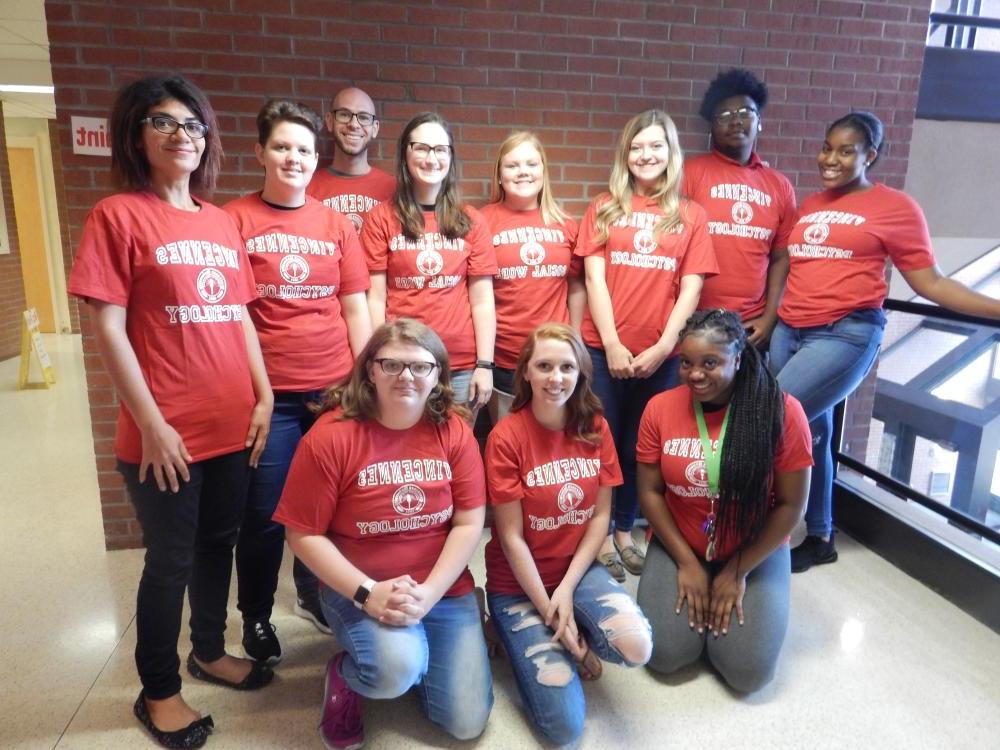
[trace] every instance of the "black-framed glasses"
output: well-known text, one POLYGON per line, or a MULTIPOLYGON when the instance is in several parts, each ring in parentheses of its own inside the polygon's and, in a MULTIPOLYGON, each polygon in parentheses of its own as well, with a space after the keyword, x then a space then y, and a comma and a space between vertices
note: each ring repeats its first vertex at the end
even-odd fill
POLYGON ((349 124, 353 118, 357 120, 359 126, 364 127, 368 127, 372 125, 377 118, 373 113, 363 112, 357 112, 344 108, 339 108, 331 111, 336 122, 343 124, 349 124))
POLYGON ((196 120, 189 120, 182 123, 169 116, 161 115, 143 118, 140 122, 143 123, 150 122, 154 129, 162 134, 172 135, 182 128, 187 135, 194 139, 200 139, 204 138, 209 130, 209 127, 203 123, 196 120))
POLYGON ((714 121, 721 125, 727 125, 738 120, 745 123, 749 123, 759 113, 754 107, 744 106, 734 110, 725 110, 714 115, 714 121))
POLYGON ((421 158, 425 158, 432 153, 439 159, 446 159, 451 156, 452 146, 444 144, 432 146, 428 144, 419 142, 410 142, 408 145, 411 151, 421 158))
POLYGON ((408 369, 412 376, 416 378, 420 378, 427 377, 439 364, 423 361, 404 362, 400 360, 389 358, 378 358, 373 360, 377 363, 385 374, 393 376, 397 376, 401 374, 404 369, 408 369))

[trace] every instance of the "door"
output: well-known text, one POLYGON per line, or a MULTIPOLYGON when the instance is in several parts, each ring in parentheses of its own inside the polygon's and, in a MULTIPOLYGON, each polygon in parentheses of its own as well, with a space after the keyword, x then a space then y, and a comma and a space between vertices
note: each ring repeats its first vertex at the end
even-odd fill
POLYGON ((23 280, 27 307, 34 307, 37 311, 41 331, 48 333, 56 331, 52 298, 48 257, 45 236, 43 206, 35 150, 28 148, 8 147, 8 156, 23 280))

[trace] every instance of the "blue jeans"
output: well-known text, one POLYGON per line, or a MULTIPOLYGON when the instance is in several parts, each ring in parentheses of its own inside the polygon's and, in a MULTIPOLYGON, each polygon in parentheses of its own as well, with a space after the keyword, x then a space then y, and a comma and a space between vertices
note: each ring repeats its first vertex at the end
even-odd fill
MULTIPOLYGON (((323 400, 322 391, 276 393, 268 440, 257 469, 252 471, 244 521, 240 531, 235 554, 238 588, 238 607, 247 622, 270 619, 284 547, 284 527, 271 519, 282 493, 291 461, 299 441, 315 420, 315 415, 309 408, 310 403, 323 400)), ((299 599, 317 601, 318 581, 305 565, 296 559, 292 570, 299 599)))
POLYGON ((397 627, 383 625, 357 608, 353 602, 325 586, 320 586, 320 594, 323 611, 336 639, 345 648, 346 656, 341 665, 342 676, 351 689, 366 698, 387 699, 398 697, 417 685, 423 711, 430 720, 458 739, 471 739, 481 735, 493 705, 492 678, 479 610, 473 593, 455 597, 444 597, 415 626, 397 627))
MULTIPOLYGON (((488 604, 498 634, 509 657, 519 690, 531 723, 549 741, 558 744, 571 742, 582 734, 585 716, 585 697, 573 658, 561 645, 552 642, 553 630, 548 627, 525 594, 488 594, 488 604)), ((591 649, 604 661, 633 667, 644 665, 650 656, 652 646, 650 625, 626 590, 613 579, 603 565, 593 564, 574 591, 574 618, 591 649)))
POLYGON ((792 328, 779 319, 772 335, 770 347, 771 365, 782 389, 800 401, 810 424, 812 434, 814 465, 805 518, 808 534, 826 537, 832 533, 832 489, 834 470, 831 444, 833 429, 833 407, 852 393, 863 380, 875 362, 881 344, 886 318, 881 309, 866 309, 853 312, 833 323, 814 327, 792 328))
POLYGON ((635 452, 640 420, 648 401, 657 394, 677 385, 678 357, 667 359, 649 378, 631 378, 619 379, 611 377, 604 350, 587 346, 592 359, 594 375, 592 389, 601 402, 616 448, 625 483, 615 490, 614 505, 612 516, 613 528, 622 531, 630 531, 634 524, 638 508, 638 498, 636 486, 636 457, 635 452))

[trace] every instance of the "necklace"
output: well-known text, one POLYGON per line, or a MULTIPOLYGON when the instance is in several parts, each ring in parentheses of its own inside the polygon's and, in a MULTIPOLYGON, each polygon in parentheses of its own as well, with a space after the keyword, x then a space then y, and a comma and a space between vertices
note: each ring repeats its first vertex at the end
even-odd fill
POLYGON ((718 448, 713 451, 711 441, 708 436, 707 426, 704 417, 702 405, 699 401, 695 400, 693 404, 703 451, 704 460, 707 477, 710 502, 710 509, 702 526, 702 530, 708 538, 705 554, 705 560, 710 561, 715 558, 716 548, 716 533, 717 529, 715 507, 719 493, 718 490, 720 474, 721 457, 729 418, 729 406, 727 405, 725 413, 717 442, 718 448))

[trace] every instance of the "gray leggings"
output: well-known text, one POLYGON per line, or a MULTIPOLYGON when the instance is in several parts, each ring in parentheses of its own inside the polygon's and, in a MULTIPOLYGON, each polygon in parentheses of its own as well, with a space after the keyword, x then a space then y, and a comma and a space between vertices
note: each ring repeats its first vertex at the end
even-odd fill
POLYGON ((745 625, 740 627, 733 612, 728 634, 715 638, 707 629, 703 635, 690 628, 686 609, 675 615, 677 595, 677 566, 661 544, 654 538, 647 550, 645 566, 639 583, 637 601, 652 626, 653 652, 647 666, 657 672, 672 673, 696 661, 706 652, 710 662, 733 689, 745 693, 756 691, 772 680, 787 627, 789 610, 790 558, 788 546, 783 544, 749 574, 743 602, 745 625))

